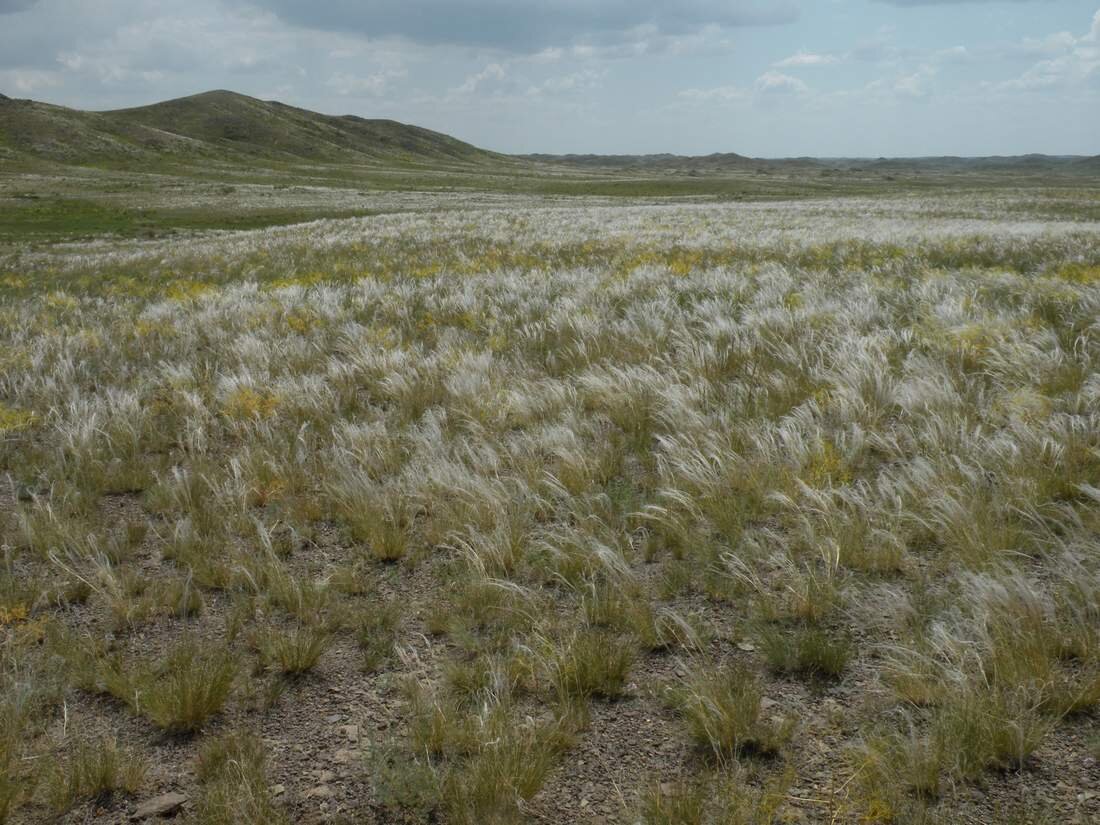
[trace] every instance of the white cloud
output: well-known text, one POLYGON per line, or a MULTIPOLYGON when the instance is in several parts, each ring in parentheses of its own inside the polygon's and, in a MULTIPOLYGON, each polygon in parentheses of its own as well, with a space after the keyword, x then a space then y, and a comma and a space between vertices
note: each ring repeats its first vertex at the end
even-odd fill
POLYGON ((407 76, 407 71, 398 69, 388 69, 364 76, 360 76, 344 72, 336 72, 326 81, 326 85, 342 96, 366 96, 379 97, 388 93, 391 89, 393 81, 407 76))
POLYGON ((565 75, 549 77, 540 83, 529 86, 525 94, 529 97, 540 97, 546 95, 560 95, 573 94, 594 89, 599 86, 605 73, 594 69, 583 69, 583 70, 565 75))
POLYGON ((786 94, 805 94, 810 90, 805 82, 789 75, 773 71, 769 71, 757 78, 754 85, 755 91, 759 94, 767 95, 786 94))
POLYGON ((506 69, 499 63, 491 63, 478 73, 470 76, 458 87, 452 91, 456 94, 465 95, 473 94, 488 83, 494 81, 503 81, 507 75, 506 69))
POLYGON ((787 96, 792 97, 806 95, 810 90, 807 84, 800 79, 775 71, 768 71, 756 79, 752 86, 748 88, 733 84, 707 88, 690 88, 679 92, 677 98, 684 103, 695 105, 724 104, 743 102, 753 102, 762 103, 787 96))
POLYGON ((1053 56, 1060 55, 1072 50, 1076 44, 1077 38, 1069 32, 1063 31, 1040 38, 1025 38, 1018 48, 1013 50, 1026 55, 1053 56))
POLYGON ((893 91, 900 96, 913 99, 923 99, 928 97, 932 94, 931 83, 937 72, 934 66, 923 65, 915 72, 901 77, 893 82, 893 91))
POLYGON ((1060 33, 1044 41, 1058 46, 1058 54, 1037 62, 1016 78, 989 86, 999 92, 1030 92, 1047 90, 1055 88, 1075 88, 1100 86, 1100 11, 1096 11, 1092 21, 1090 30, 1079 38, 1069 33, 1060 33))
POLYGON ((938 64, 964 64, 972 62, 974 58, 971 52, 964 46, 960 45, 937 51, 931 55, 931 61, 938 64))
POLYGON ((796 54, 772 64, 777 68, 807 67, 833 65, 842 62, 842 58, 836 55, 830 54, 821 54, 801 51, 796 54))
POLYGON ((729 85, 705 89, 697 88, 683 90, 677 95, 682 99, 693 103, 726 102, 745 100, 751 97, 751 93, 743 88, 733 85, 729 85))
POLYGON ((673 36, 689 35, 709 27, 726 29, 791 23, 799 18, 798 5, 792 0, 461 0, 382 0, 304 3, 299 0, 235 0, 267 8, 289 22, 316 30, 357 32, 373 38, 396 37, 421 44, 490 47, 517 53, 537 53, 547 48, 579 44, 604 45, 624 41, 637 42, 637 30, 647 27, 654 35, 673 36))
POLYGON ((13 70, 0 70, 0 87, 21 94, 31 95, 52 87, 58 87, 63 83, 63 79, 58 72, 30 69, 15 69, 13 70))

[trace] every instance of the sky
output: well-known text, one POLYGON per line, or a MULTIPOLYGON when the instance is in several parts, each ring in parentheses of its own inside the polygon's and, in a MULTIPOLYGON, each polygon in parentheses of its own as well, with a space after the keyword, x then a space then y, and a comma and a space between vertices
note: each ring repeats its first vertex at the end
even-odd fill
POLYGON ((485 148, 512 153, 738 153, 761 157, 850 157, 1023 154, 1100 154, 1100 0, 305 0, 0 0, 0 93, 86 109, 121 108, 221 88, 327 113, 390 118, 442 131, 485 148))

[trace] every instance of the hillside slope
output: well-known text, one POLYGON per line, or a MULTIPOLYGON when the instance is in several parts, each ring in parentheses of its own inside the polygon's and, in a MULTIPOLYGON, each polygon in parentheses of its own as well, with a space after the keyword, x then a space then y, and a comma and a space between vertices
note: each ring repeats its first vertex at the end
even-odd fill
POLYGON ((88 112, 32 101, 0 98, 0 149, 12 154, 72 163, 132 160, 223 158, 228 160, 255 159, 354 163, 391 162, 499 162, 500 157, 443 134, 389 120, 370 120, 358 117, 323 115, 276 102, 265 101, 226 91, 214 91, 137 108, 102 112, 88 112))

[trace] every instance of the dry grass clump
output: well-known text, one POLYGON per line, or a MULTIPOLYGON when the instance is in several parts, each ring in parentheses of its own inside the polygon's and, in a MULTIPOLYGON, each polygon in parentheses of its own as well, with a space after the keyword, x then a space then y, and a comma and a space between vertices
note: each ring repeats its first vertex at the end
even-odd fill
POLYGON ((668 700, 683 718, 694 743, 720 761, 744 755, 775 756, 791 736, 795 723, 794 719, 773 719, 766 715, 762 705, 763 695, 759 680, 741 669, 697 667, 682 683, 668 688, 668 700))
POLYGON ((300 676, 312 670, 332 643, 332 634, 327 628, 311 626, 295 625, 288 627, 270 627, 255 632, 251 640, 258 653, 260 662, 264 667, 275 671, 283 676, 292 677, 300 676))
POLYGON ((777 672, 814 680, 838 679, 843 673, 851 656, 849 643, 842 639, 834 639, 826 632, 816 628, 796 627, 790 634, 773 628, 762 631, 760 638, 760 648, 770 667, 777 672))
POLYGON ((88 691, 113 696, 162 730, 174 734, 189 734, 200 730, 209 719, 221 711, 230 696, 239 669, 237 659, 228 649, 207 644, 193 638, 183 640, 170 649, 159 660, 127 660, 117 654, 109 654, 98 645, 88 645, 89 640, 62 633, 51 641, 52 648, 68 661, 70 681, 76 686, 88 691))
POLYGON ((382 794, 392 799, 404 799, 409 804, 444 811, 451 821, 467 823, 485 822, 523 822, 523 805, 539 791, 573 739, 569 729, 561 720, 522 718, 512 703, 511 686, 499 670, 478 687, 476 702, 463 701, 461 697, 441 695, 423 682, 411 682, 406 689, 410 717, 408 754, 391 753, 382 761, 382 794))
POLYGON ((76 803, 84 801, 102 801, 117 792, 133 795, 141 788, 146 772, 145 761, 121 746, 113 739, 68 742, 64 745, 64 758, 53 767, 43 784, 52 806, 59 811, 69 810, 76 803))
POLYGON ((272 797, 266 773, 267 757, 263 742, 253 734, 237 731, 224 734, 203 744, 197 759, 197 777, 199 784, 199 793, 194 805, 193 820, 200 825, 259 825, 287 823, 289 819, 272 797))
POLYGON ((793 777, 788 773, 780 774, 765 781, 760 789, 749 786, 738 771, 732 777, 705 775, 688 780, 652 783, 641 791, 635 812, 636 821, 644 825, 770 825, 784 822, 794 815, 787 805, 788 788, 793 777))
POLYGON ((592 698, 614 700, 623 696, 636 655, 634 645, 603 631, 586 630, 578 633, 554 648, 547 656, 545 667, 558 699, 565 705, 592 698))

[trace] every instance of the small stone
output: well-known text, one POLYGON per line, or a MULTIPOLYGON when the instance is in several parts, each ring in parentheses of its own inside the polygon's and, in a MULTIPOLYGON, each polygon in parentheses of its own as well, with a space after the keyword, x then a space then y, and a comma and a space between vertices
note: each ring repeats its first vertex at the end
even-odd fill
POLYGON ((345 749, 340 749, 335 752, 333 759, 335 763, 343 765, 352 762, 356 754, 352 751, 345 749))
POLYGON ((677 789, 675 784, 670 782, 661 782, 659 785, 659 791, 662 796, 671 796, 676 794, 677 789))
POLYGON ((744 652, 754 652, 756 649, 755 644, 745 641, 737 643, 738 649, 744 652))
POLYGON ((762 711, 766 711, 777 706, 779 703, 776 701, 767 697, 760 698, 759 706, 762 711))
POLYGON ((359 739, 359 729, 358 725, 346 725, 341 728, 341 730, 345 735, 349 742, 358 743, 359 739))
POLYGON ((276 784, 270 789, 273 796, 277 797, 285 794, 286 790, 285 785, 281 784, 276 784))
POLYGON ((341 721, 343 717, 338 714, 334 714, 326 717, 326 721, 331 724, 335 724, 341 721))
POLYGON ((171 816, 188 801, 188 797, 183 794, 173 792, 149 799, 138 806, 134 813, 133 819, 142 819, 171 816))
POLYGON ((319 773, 319 781, 322 785, 332 781, 336 777, 335 773, 331 771, 326 770, 319 773))
POLYGON ((328 785, 319 785, 307 791, 305 795, 308 798, 330 799, 335 796, 334 792, 328 785))

